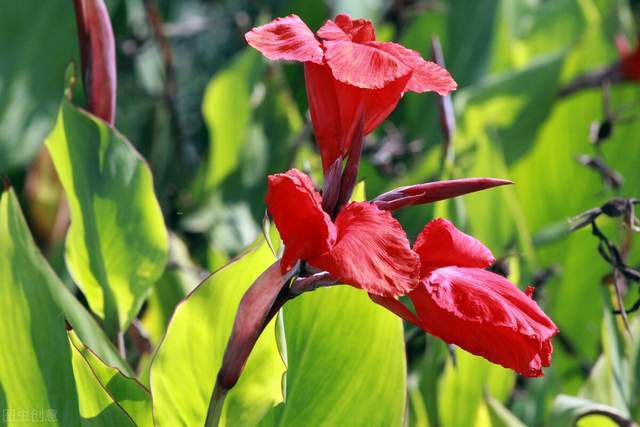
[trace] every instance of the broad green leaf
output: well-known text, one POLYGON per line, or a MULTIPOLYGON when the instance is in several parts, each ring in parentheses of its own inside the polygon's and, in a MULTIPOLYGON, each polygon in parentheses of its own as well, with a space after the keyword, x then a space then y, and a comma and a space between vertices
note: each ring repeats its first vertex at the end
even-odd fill
POLYGON ((109 395, 126 413, 134 422, 136 426, 142 427, 153 426, 153 421, 150 392, 134 379, 126 376, 116 369, 108 365, 103 361, 93 352, 82 343, 74 332, 68 332, 70 342, 74 350, 78 352, 90 368, 93 374, 101 386, 109 395))
MULTIPOLYGON (((459 116, 459 125, 469 143, 483 134, 489 135, 501 142, 506 162, 510 165, 528 151, 534 142, 537 129, 549 114, 557 91, 557 83, 561 72, 564 59, 564 54, 558 54, 537 62, 522 70, 507 72, 483 81, 459 93, 455 99, 455 106, 459 116)), ((458 150, 466 148, 458 146, 458 150)))
POLYGON ((133 426, 137 425, 134 421, 114 399, 101 382, 99 378, 88 362, 83 356, 79 348, 75 347, 73 341, 69 338, 68 343, 71 359, 71 364, 76 385, 77 407, 72 409, 78 411, 79 419, 67 422, 61 422, 61 426, 74 425, 98 425, 118 427, 121 426, 133 426))
POLYGON ((304 294, 285 305, 283 312, 286 341, 288 366, 286 377, 286 402, 274 408, 260 425, 265 426, 315 425, 332 426, 402 426, 405 411, 406 373, 402 323, 399 318, 373 303, 363 291, 346 286, 335 286, 304 294))
POLYGON ((497 72, 515 68, 520 68, 529 64, 539 56, 564 50, 574 42, 585 28, 585 20, 578 1, 572 0, 557 0, 549 2, 534 2, 526 0, 501 0, 496 25, 496 37, 494 41, 492 56, 492 72, 497 72))
MULTIPOLYGON (((601 118, 601 96, 594 91, 587 91, 555 104, 550 116, 537 134, 535 147, 511 169, 510 178, 516 182, 515 191, 530 230, 534 233, 564 221, 579 213, 602 204, 614 194, 605 190, 597 174, 576 162, 576 156, 590 151, 587 134, 591 121, 601 118)), ((595 360, 603 304, 600 289, 602 276, 608 272, 607 264, 597 255, 597 241, 586 228, 573 233, 565 238, 539 247, 537 253, 540 266, 557 265, 561 271, 560 276, 548 284, 545 291, 549 313, 569 340, 574 344, 579 358, 595 360)), ((640 125, 634 124, 616 129, 604 148, 607 161, 626 177, 623 193, 633 194, 638 185, 640 172, 637 153, 628 151, 628 140, 640 129, 640 125)), ((614 90, 614 98, 623 103, 638 91, 633 88, 614 90)))
MULTIPOLYGON (((111 365, 128 374, 132 373, 130 367, 123 361, 118 352, 94 319, 55 274, 39 251, 28 229, 15 194, 12 190, 2 193, 2 209, 0 213, 0 245, 3 249, 0 256, 2 268, 2 284, 28 288, 33 282, 43 285, 42 291, 34 296, 45 299, 55 312, 64 317, 72 326, 82 341, 104 360, 111 365)), ((29 307, 36 307, 36 302, 29 302, 29 307)), ((2 301, 11 301, 9 298, 2 301)))
MULTIPOLYGON (((491 45, 494 37, 494 23, 496 19, 498 0, 452 0, 448 2, 447 29, 447 44, 443 47, 447 65, 453 76, 461 87, 467 86, 478 80, 487 70, 489 63, 491 45)), ((424 41, 429 44, 429 39, 424 41)))
MULTIPOLYGON (((4 191, 0 200, 0 312, 1 325, 7 325, 0 336, 0 398, 9 425, 44 422, 61 426, 90 425, 133 425, 126 414, 110 397, 93 375, 90 368, 70 345, 65 329, 65 314, 72 323, 79 325, 83 333, 97 343, 106 340, 90 317, 77 302, 69 303, 73 298, 55 276, 38 251, 30 235, 13 191, 4 191)), ((103 343, 101 349, 109 348, 103 343)))
POLYGON ((170 233, 170 258, 167 268, 154 287, 147 301, 147 305, 141 322, 151 341, 155 346, 159 343, 165 332, 168 324, 176 306, 183 299, 202 281, 202 275, 207 273, 198 267, 191 259, 185 243, 176 235, 170 233))
MULTIPOLYGON (((155 420, 159 426, 204 425, 210 397, 232 327, 238 305, 244 293, 261 273, 276 260, 265 241, 261 238, 247 253, 223 267, 198 286, 176 309, 151 367, 151 383, 155 420)), ((274 321, 267 327, 258 341, 237 384, 226 397, 221 422, 222 426, 250 426, 255 424, 273 405, 282 400, 281 377, 285 369, 276 344, 274 321)))
POLYGON ((264 67, 265 60, 254 49, 247 48, 234 59, 229 66, 216 74, 206 88, 202 107, 204 118, 210 133, 210 144, 205 183, 207 189, 213 188, 225 179, 238 166, 242 151, 248 137, 247 131, 251 118, 252 113, 251 96, 256 82, 264 67))
POLYGON ((72 277, 84 293, 93 311, 103 319, 106 331, 111 335, 126 328, 138 312, 151 287, 163 271, 167 255, 167 234, 159 205, 155 197, 151 173, 145 162, 125 138, 106 124, 63 100, 57 122, 46 143, 69 202, 71 221, 66 243, 66 261, 72 277))

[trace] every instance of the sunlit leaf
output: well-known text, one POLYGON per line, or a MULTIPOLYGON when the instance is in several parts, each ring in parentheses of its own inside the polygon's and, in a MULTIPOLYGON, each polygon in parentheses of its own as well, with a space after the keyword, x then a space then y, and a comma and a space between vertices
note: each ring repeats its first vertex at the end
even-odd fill
POLYGON ((481 406, 485 405, 483 395, 485 387, 489 394, 499 401, 504 401, 515 382, 515 373, 500 366, 492 364, 481 357, 475 356, 460 349, 455 349, 456 356, 455 365, 449 357, 439 385, 438 394, 440 421, 443 426, 461 427, 474 425, 481 406))
POLYGON ((353 426, 369 426, 373 425, 402 426, 405 408, 406 370, 402 328, 402 324, 399 318, 370 301, 366 293, 348 286, 336 286, 322 289, 300 296, 284 306, 284 318, 288 365, 286 380, 285 402, 272 410, 260 425, 265 426, 314 425, 321 420, 323 426, 343 426, 346 421, 353 426))
POLYGON ((113 336, 117 330, 122 330, 129 324, 138 312, 151 287, 163 271, 167 255, 167 234, 161 212, 154 193, 151 173, 144 161, 124 137, 100 120, 91 116, 63 100, 57 122, 46 143, 68 199, 71 213, 71 226, 67 236, 66 249, 67 264, 72 276, 85 295, 93 311, 103 319, 106 330, 113 336))
MULTIPOLYGON (((151 403, 151 397, 148 391, 139 383, 134 379, 124 375, 116 369, 107 365, 94 353, 81 342, 73 331, 68 333, 73 353, 78 352, 90 369, 92 374, 99 383, 102 388, 108 393, 111 399, 132 419, 136 426, 145 427, 153 426, 153 421, 151 403)), ((74 358, 78 355, 74 354, 74 358)))
POLYGON ((0 254, 0 315, 1 323, 8 326, 0 336, 0 401, 8 421, 11 425, 22 422, 34 424, 44 422, 62 425, 81 425, 89 422, 93 425, 134 425, 121 407, 117 405, 97 380, 89 366, 69 342, 65 328, 65 317, 78 327, 79 334, 85 336, 110 359, 110 363, 119 363, 108 342, 93 320, 56 277, 38 251, 30 235, 13 191, 4 191, 0 200, 0 247, 4 248, 0 254))
POLYGON ((210 137, 210 145, 205 182, 206 188, 213 188, 231 173, 237 167, 244 146, 248 137, 247 131, 252 112, 251 97, 257 79, 260 75, 265 63, 264 59, 252 49, 247 48, 233 60, 229 66, 218 73, 213 77, 206 89, 203 102, 203 115, 209 129, 210 137))
MULTIPOLYGON (((254 281, 276 259, 262 238, 244 255, 217 271, 201 284, 177 307, 151 368, 151 385, 155 418, 158 426, 193 425, 203 425, 206 417, 209 400, 233 323, 238 305, 244 293, 254 281)), ((226 397, 220 425, 235 426, 250 426, 255 424, 267 410, 282 399, 281 378, 284 368, 276 343, 274 322, 270 322, 258 341, 237 384, 226 397)))
MULTIPOLYGON (((14 193, 10 190, 2 194, 2 205, 0 229, 0 245, 3 249, 0 257, 2 265, 2 284, 30 288, 35 282, 43 287, 41 291, 35 292, 32 296, 48 301, 46 305, 51 305, 53 311, 64 317, 72 326, 82 341, 108 363, 126 373, 130 373, 130 368, 121 358, 114 346, 109 340, 91 315, 71 293, 55 274, 39 251, 28 229, 14 193)), ((35 310, 37 303, 28 299, 28 306, 35 310)), ((12 299, 6 298, 3 302, 11 303, 12 299)))

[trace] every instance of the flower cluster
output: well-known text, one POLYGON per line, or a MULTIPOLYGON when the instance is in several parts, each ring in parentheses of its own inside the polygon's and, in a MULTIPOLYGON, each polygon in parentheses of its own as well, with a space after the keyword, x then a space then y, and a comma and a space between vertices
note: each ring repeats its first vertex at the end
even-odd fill
POLYGON ((294 14, 254 29, 246 34, 247 42, 269 59, 303 61, 311 118, 325 173, 325 183, 322 193, 316 190, 310 177, 295 169, 269 177, 266 204, 285 245, 280 267, 283 274, 297 268, 302 276, 319 271, 331 277, 334 283, 344 283, 368 292, 372 300, 437 337, 527 376, 541 376, 543 367, 550 365, 552 349, 551 339, 559 330, 530 296, 503 277, 486 270, 495 260, 490 251, 482 243, 458 230, 447 220, 437 219, 428 223, 411 246, 399 222, 392 216, 391 211, 414 204, 431 202, 510 183, 504 180, 480 178, 421 184, 397 189, 365 202, 348 202, 355 180, 363 137, 377 127, 394 109, 404 93, 432 91, 444 96, 456 88, 456 83, 444 68, 421 57, 419 53, 394 43, 375 41, 375 30, 369 21, 342 15, 326 22, 315 34, 294 14), (399 300, 399 296, 409 296, 415 309, 415 314, 399 300))

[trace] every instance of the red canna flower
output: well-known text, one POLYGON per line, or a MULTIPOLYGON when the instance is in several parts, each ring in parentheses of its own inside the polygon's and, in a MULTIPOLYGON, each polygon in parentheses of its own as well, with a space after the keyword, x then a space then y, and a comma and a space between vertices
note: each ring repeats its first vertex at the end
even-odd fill
POLYGON ((429 222, 412 247, 421 259, 421 284, 409 294, 418 315, 412 313, 397 300, 377 298, 373 299, 407 320, 447 342, 529 377, 543 376, 542 367, 549 366, 553 349, 550 339, 560 331, 530 297, 530 293, 522 292, 513 284, 501 276, 483 269, 494 263, 494 256, 482 243, 456 229, 452 223, 443 219, 439 219, 429 222))
POLYGON ((275 19, 270 23, 253 29, 245 35, 247 42, 268 58, 274 60, 292 60, 304 63, 307 94, 314 132, 318 143, 325 172, 339 156, 344 157, 348 152, 360 115, 364 117, 364 135, 371 133, 393 110, 404 93, 408 91, 423 93, 431 90, 443 96, 456 89, 457 85, 448 72, 437 64, 424 60, 419 53, 395 43, 375 41, 375 30, 370 21, 362 19, 353 20, 349 15, 339 14, 334 21, 329 20, 314 34, 298 16, 294 15, 275 19))
POLYGON ((621 34, 616 37, 616 44, 620 58, 620 71, 624 80, 640 80, 640 36, 638 39, 638 43, 633 51, 628 40, 624 35, 621 34))
POLYGON ((346 205, 333 222, 328 214, 322 210, 321 196, 314 188, 310 178, 298 170, 293 169, 285 173, 270 176, 266 203, 285 245, 281 266, 283 272, 289 270, 297 260, 304 260, 312 266, 326 271, 339 281, 365 290, 374 295, 390 297, 407 294, 419 284, 420 261, 417 254, 411 249, 405 233, 400 225, 388 211, 381 210, 368 202, 357 202, 346 205))

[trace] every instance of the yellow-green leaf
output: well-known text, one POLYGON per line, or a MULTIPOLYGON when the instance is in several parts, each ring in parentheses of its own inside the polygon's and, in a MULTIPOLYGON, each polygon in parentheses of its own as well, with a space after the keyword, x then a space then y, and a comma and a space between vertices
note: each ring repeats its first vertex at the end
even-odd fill
POLYGON ((84 293, 92 310, 104 320, 105 328, 111 336, 128 325, 136 315, 150 288, 163 272, 167 256, 167 234, 159 205, 154 194, 151 172, 142 158, 122 135, 102 121, 82 111, 64 100, 60 109, 56 126, 48 137, 46 143, 69 202, 71 221, 66 243, 66 261, 72 277, 84 293))

